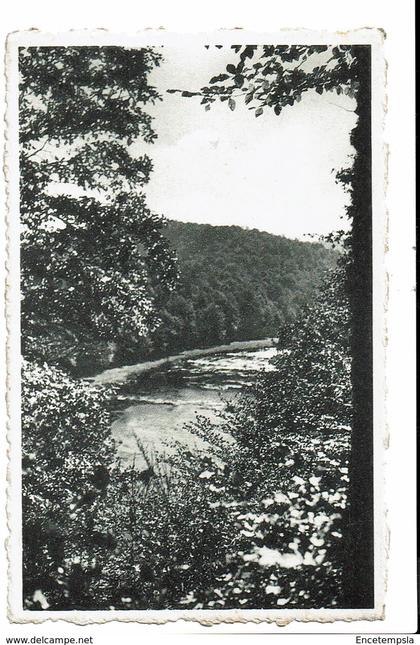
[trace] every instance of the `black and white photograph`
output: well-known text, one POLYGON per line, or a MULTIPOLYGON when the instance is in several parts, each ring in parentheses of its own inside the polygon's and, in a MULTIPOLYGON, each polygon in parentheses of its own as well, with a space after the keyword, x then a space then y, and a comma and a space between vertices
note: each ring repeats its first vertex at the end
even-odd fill
POLYGON ((279 624, 294 620, 382 619, 385 565, 381 464, 385 430, 381 379, 384 279, 380 271, 385 225, 381 124, 384 86, 383 35, 378 29, 345 34, 281 33, 272 41, 238 32, 173 38, 155 33, 126 41, 104 34, 55 36, 29 33, 10 39, 10 82, 15 88, 15 132, 19 153, 9 233, 14 280, 10 293, 14 325, 12 390, 21 394, 11 405, 12 488, 17 495, 12 518, 10 595, 13 614, 25 622, 49 617, 157 620, 174 612, 187 620, 252 620, 260 615, 279 624))

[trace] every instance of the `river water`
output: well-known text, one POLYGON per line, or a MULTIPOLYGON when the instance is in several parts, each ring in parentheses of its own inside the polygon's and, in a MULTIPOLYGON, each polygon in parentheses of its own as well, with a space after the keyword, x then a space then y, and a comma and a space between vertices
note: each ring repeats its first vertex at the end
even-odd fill
POLYGON ((138 446, 139 440, 148 454, 159 453, 170 454, 174 449, 174 441, 184 444, 191 450, 205 450, 206 444, 190 432, 185 426, 195 421, 198 415, 205 417, 214 423, 221 423, 220 414, 226 403, 233 400, 245 388, 250 385, 259 371, 272 369, 270 361, 276 353, 276 348, 270 347, 253 351, 238 351, 184 360, 179 364, 145 374, 138 378, 129 380, 123 387, 119 399, 118 411, 112 427, 113 435, 117 443, 119 459, 128 464, 135 462, 137 467, 142 467, 145 463, 138 446))

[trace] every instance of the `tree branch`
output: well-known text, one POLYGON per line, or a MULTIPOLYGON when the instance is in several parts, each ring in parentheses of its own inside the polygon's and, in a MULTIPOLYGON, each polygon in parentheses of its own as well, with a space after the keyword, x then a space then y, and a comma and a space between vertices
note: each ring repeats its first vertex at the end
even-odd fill
POLYGON ((328 101, 328 103, 334 106, 344 110, 351 113, 355 114, 355 110, 350 109, 346 108, 345 107, 330 101, 328 101))
POLYGON ((34 151, 30 154, 26 155, 26 159, 28 159, 40 152, 45 148, 45 146, 48 142, 48 136, 42 146, 34 151))

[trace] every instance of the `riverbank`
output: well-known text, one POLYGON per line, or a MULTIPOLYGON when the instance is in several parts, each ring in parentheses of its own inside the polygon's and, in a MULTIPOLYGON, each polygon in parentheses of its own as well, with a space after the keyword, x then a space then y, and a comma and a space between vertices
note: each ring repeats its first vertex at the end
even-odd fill
POLYGON ((250 351, 272 347, 276 344, 277 338, 269 338, 265 339, 244 341, 237 341, 222 345, 206 348, 187 350, 176 355, 159 359, 121 367, 108 369, 88 380, 97 385, 104 385, 124 382, 130 377, 142 374, 166 367, 174 365, 188 359, 192 359, 217 354, 244 351, 250 351))

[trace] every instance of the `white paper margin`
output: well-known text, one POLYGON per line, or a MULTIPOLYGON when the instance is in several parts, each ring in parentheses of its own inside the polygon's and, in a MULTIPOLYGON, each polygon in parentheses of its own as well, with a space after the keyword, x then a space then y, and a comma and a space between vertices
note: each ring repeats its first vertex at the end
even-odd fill
POLYGON ((385 194, 386 186, 386 153, 383 140, 383 125, 385 113, 385 82, 386 68, 383 53, 383 33, 380 29, 367 28, 344 32, 318 31, 298 29, 262 33, 239 29, 192 33, 147 30, 137 33, 114 33, 103 30, 90 30, 49 33, 35 30, 13 33, 8 37, 6 59, 7 87, 7 125, 6 162, 8 213, 7 307, 8 353, 7 367, 8 381, 8 438, 9 442, 8 495, 8 521, 10 533, 7 546, 9 562, 9 621, 17 623, 36 623, 63 620, 81 625, 114 621, 160 624, 179 620, 194 621, 204 625, 224 623, 261 623, 266 622, 285 625, 292 621, 329 623, 337 621, 380 620, 384 618, 385 589, 387 546, 384 499, 384 452, 388 440, 386 426, 385 397, 386 301, 386 279, 385 260, 387 241, 385 194), (166 45, 175 47, 200 46, 207 44, 251 44, 366 44, 372 46, 372 107, 373 307, 374 425, 374 445, 375 607, 371 609, 239 610, 49 611, 29 611, 22 608, 21 471, 20 349, 19 202, 18 119, 18 48, 22 46, 44 46, 107 45, 137 47, 166 45))

